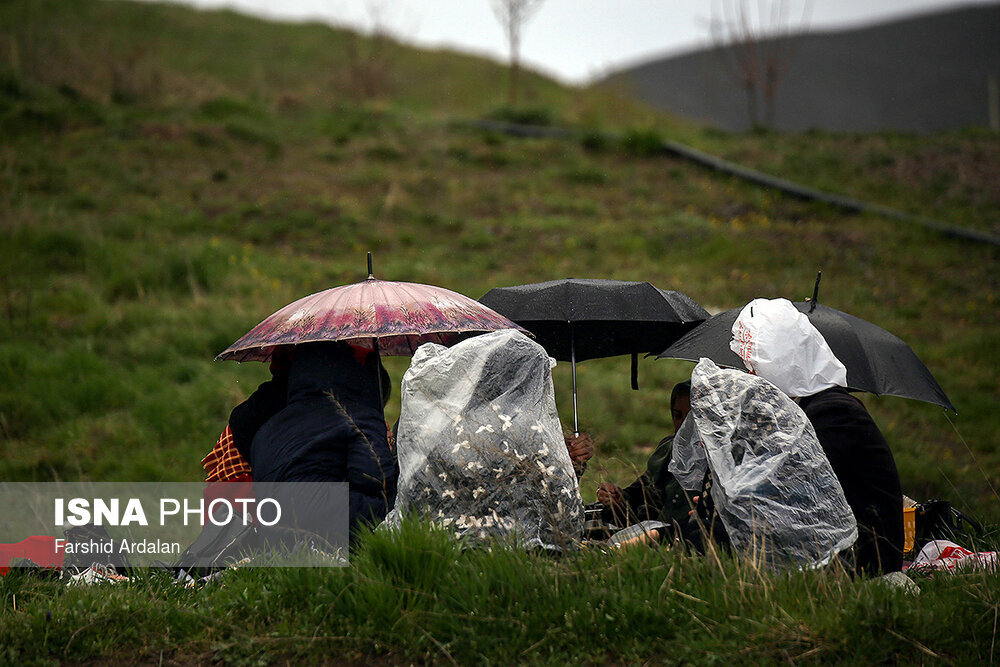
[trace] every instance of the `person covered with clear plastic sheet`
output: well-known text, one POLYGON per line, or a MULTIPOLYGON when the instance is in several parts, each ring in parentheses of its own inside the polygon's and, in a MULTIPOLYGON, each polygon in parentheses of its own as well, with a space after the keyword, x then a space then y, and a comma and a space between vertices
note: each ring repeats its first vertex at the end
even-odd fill
POLYGON ((401 473, 396 504, 383 525, 392 529, 407 515, 417 515, 471 542, 496 539, 515 542, 519 547, 559 550, 569 547, 583 534, 583 508, 579 488, 556 411, 549 356, 542 347, 517 330, 504 330, 473 337, 449 348, 429 343, 419 347, 403 379, 397 445, 401 473))
POLYGON ((736 553, 775 567, 818 567, 830 562, 838 553, 850 548, 858 537, 857 525, 841 487, 808 419, 789 397, 767 380, 733 369, 721 369, 708 359, 702 359, 692 372, 692 412, 676 436, 669 469, 685 490, 702 495, 702 503, 710 502, 724 529, 724 540, 736 553))
POLYGON ((809 419, 841 485, 858 524, 859 536, 853 551, 854 565, 858 571, 872 576, 901 570, 904 538, 901 483, 893 455, 885 438, 860 400, 847 391, 846 369, 829 348, 825 340, 804 314, 785 299, 756 299, 745 306, 734 324, 731 347, 743 360, 749 371, 770 381, 795 400, 809 419))
POLYGON ((605 507, 603 517, 607 522, 619 526, 629 525, 639 521, 656 520, 668 523, 686 523, 690 508, 686 494, 668 469, 675 435, 690 411, 690 380, 675 384, 670 395, 670 408, 674 433, 662 439, 648 459, 646 469, 636 480, 626 487, 622 488, 609 482, 603 482, 598 486, 596 497, 605 507))
POLYGON ((349 486, 348 524, 352 530, 361 524, 375 525, 383 518, 395 499, 397 476, 396 460, 389 447, 383 409, 391 384, 375 353, 338 342, 298 344, 289 372, 286 405, 259 428, 253 439, 249 457, 255 482, 347 482, 349 486), (379 393, 379 373, 383 377, 381 397, 379 393))

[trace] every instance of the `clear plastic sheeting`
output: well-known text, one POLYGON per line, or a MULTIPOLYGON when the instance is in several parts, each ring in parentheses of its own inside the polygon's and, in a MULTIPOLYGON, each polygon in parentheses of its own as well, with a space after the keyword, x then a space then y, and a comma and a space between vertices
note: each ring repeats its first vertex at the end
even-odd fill
POLYGON ((692 372, 691 413, 674 440, 673 456, 669 468, 687 490, 699 489, 706 470, 712 473, 711 497, 736 551, 772 565, 822 566, 837 553, 851 546, 857 538, 857 525, 843 491, 807 417, 795 403, 768 381, 740 371, 720 368, 711 361, 703 358, 692 372))
POLYGON ((403 379, 397 445, 400 473, 396 503, 384 522, 388 527, 397 526, 403 515, 412 512, 473 541, 490 538, 510 540, 525 548, 561 549, 583 536, 583 506, 576 477, 563 438, 555 404, 551 373, 552 362, 543 348, 518 331, 504 330, 468 339, 448 349, 436 344, 421 345, 403 379))
POLYGON ((673 440, 672 457, 668 465, 668 469, 685 491, 694 492, 700 491, 708 471, 708 462, 703 445, 701 443, 694 418, 686 418, 677 431, 673 440))

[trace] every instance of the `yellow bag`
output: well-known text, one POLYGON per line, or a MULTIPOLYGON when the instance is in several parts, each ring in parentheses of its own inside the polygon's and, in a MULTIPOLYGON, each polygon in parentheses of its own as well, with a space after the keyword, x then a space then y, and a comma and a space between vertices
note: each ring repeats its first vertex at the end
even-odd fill
POLYGON ((914 549, 916 532, 915 517, 916 511, 916 507, 904 507, 903 512, 904 540, 903 553, 908 554, 914 549))

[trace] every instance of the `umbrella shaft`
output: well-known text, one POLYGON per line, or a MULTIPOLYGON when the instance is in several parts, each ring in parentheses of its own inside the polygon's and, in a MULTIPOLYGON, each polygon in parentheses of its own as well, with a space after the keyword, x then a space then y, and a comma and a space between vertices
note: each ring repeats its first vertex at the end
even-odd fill
POLYGON ((377 399, 379 412, 384 415, 383 390, 380 355, 379 342, 377 337, 373 337, 373 348, 376 359, 376 371, 378 395, 377 399))
POLYGON ((573 402, 574 424, 574 437, 579 436, 578 418, 577 387, 576 365, 575 354, 575 341, 572 323, 570 323, 571 351, 572 382, 573 386, 573 402))

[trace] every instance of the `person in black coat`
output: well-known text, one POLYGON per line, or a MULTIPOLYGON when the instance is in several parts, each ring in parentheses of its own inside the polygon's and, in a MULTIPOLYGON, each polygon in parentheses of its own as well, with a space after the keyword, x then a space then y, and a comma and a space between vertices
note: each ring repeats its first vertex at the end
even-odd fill
POLYGON ((859 535, 853 550, 854 566, 858 572, 877 575, 900 570, 902 565, 903 523, 901 483, 892 453, 884 437, 862 403, 847 391, 847 368, 834 354, 823 336, 805 314, 785 299, 755 299, 744 307, 733 326, 730 348, 741 357, 748 370, 768 380, 796 401, 809 419, 839 481, 856 520, 859 535))
POLYGON ((361 523, 378 524, 394 503, 398 473, 395 458, 389 447, 383 412, 385 391, 379 396, 379 373, 385 373, 375 354, 368 354, 364 362, 360 362, 353 348, 345 344, 330 342, 297 345, 289 373, 286 405, 262 425, 253 438, 249 458, 255 482, 347 482, 349 486, 349 524, 352 530, 361 523))
POLYGON ((886 440, 860 400, 841 387, 834 387, 797 400, 809 419, 840 483, 858 524, 858 539, 854 548, 855 568, 870 576, 901 570, 904 538, 901 483, 892 453, 886 440))
POLYGON ((287 401, 289 372, 294 353, 294 345, 277 346, 272 352, 269 369, 272 376, 270 380, 263 382, 246 400, 235 407, 230 414, 229 424, 234 446, 248 462, 252 443, 259 428, 285 406, 287 401))
MULTIPOLYGON (((625 526, 645 520, 660 520, 669 523, 674 521, 685 522, 689 513, 690 506, 684 491, 668 470, 672 452, 674 433, 662 439, 648 459, 646 471, 627 487, 623 488, 607 482, 600 484, 596 493, 597 500, 605 505, 602 515, 605 520, 619 526, 625 526)), ((689 380, 675 384, 671 392, 669 405, 675 434, 690 411, 690 390, 691 384, 689 380)))

